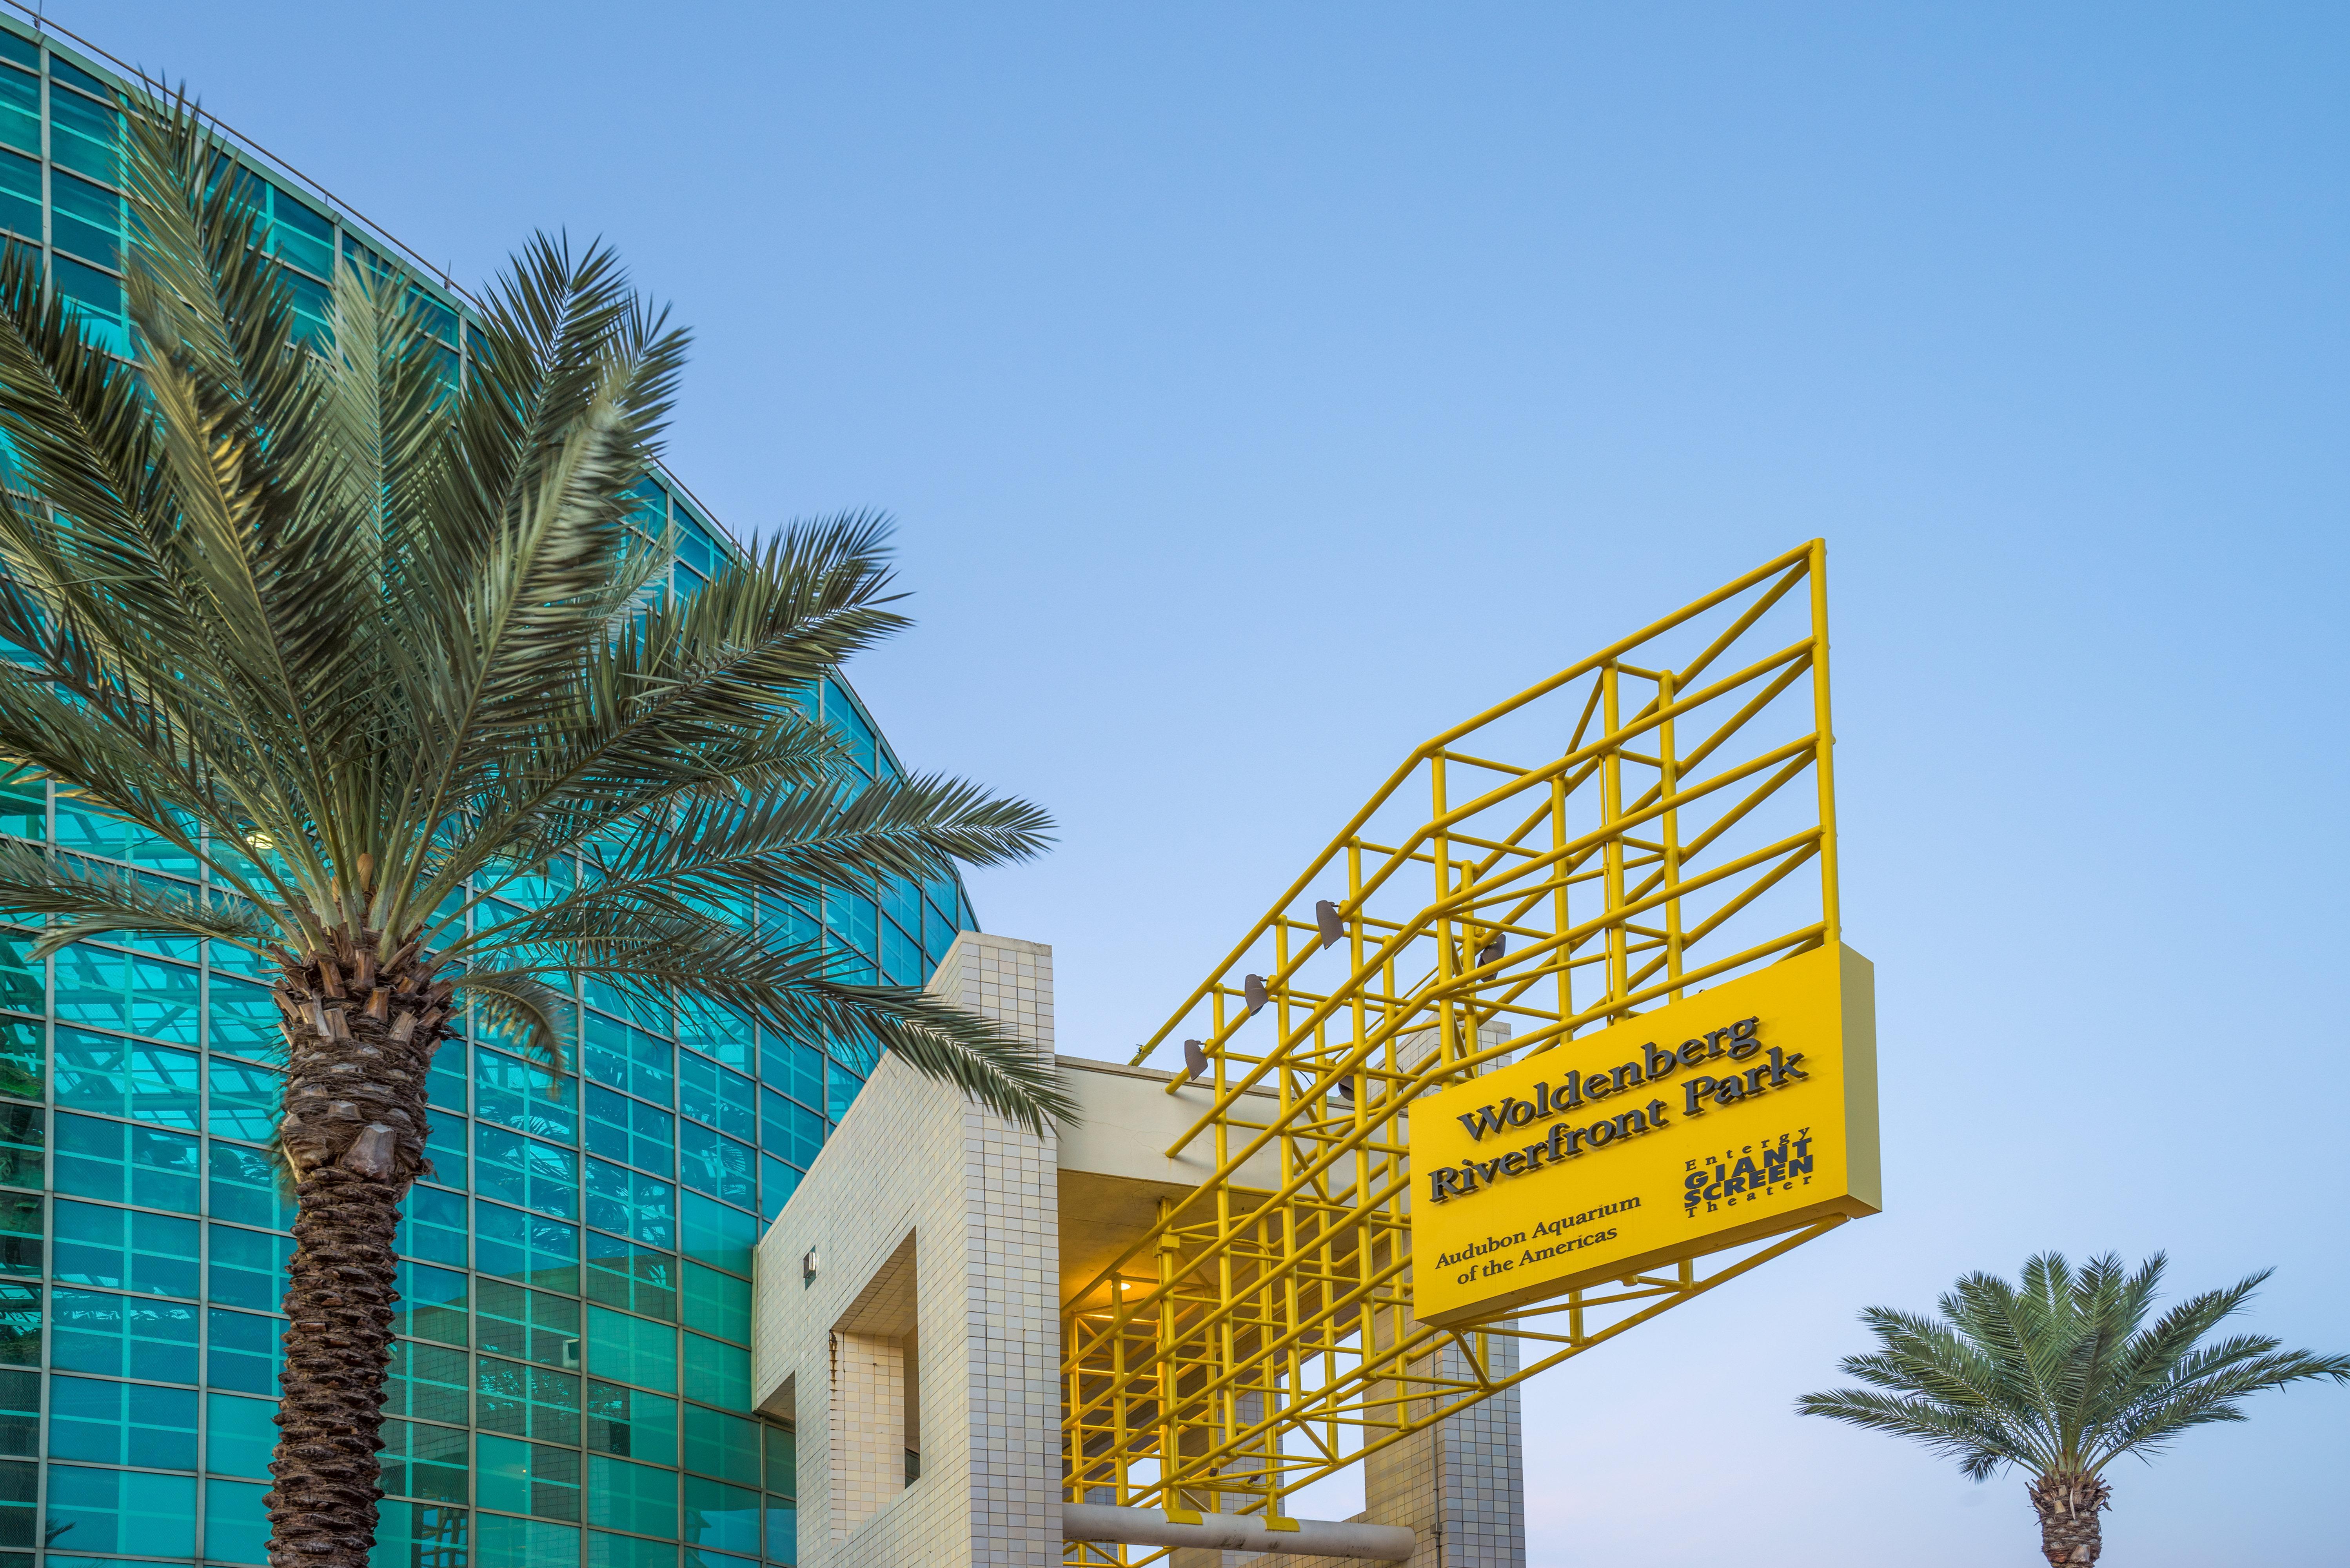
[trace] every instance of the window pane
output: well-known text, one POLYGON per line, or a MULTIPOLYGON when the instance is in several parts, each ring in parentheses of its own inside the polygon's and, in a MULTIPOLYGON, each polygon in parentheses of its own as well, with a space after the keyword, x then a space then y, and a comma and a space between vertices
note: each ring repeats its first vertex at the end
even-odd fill
MULTIPOLYGON (((106 1034, 89 1033, 59 1026, 55 1047, 57 1104, 196 1131, 200 1089, 199 1057, 193 1053, 106 1034)), ((149 961, 122 955, 109 955, 131 965, 149 961)))
POLYGON ((386 1445, 380 1457, 382 1467, 381 1485, 388 1493, 435 1501, 462 1503, 467 1501, 468 1433, 459 1429, 404 1421, 385 1421, 380 1432, 386 1445))
POLYGON ((403 1340, 393 1343, 384 1411, 388 1414, 452 1425, 465 1425, 470 1406, 468 1358, 463 1351, 441 1345, 403 1340))
POLYGON ((477 1265, 482 1272, 515 1282, 569 1293, 578 1291, 579 1230, 574 1225, 479 1200, 475 1203, 477 1265))
POLYGON ((677 1390, 676 1332, 666 1325, 593 1305, 588 1308, 588 1369, 604 1377, 671 1393, 677 1390))
POLYGON ((685 1469, 755 1489, 762 1483, 760 1422, 690 1404, 684 1407, 683 1453, 685 1469))
POLYGON ((257 1565, 265 1564, 268 1523, 263 1501, 268 1487, 231 1480, 209 1480, 205 1483, 205 1515, 203 1530, 203 1555, 209 1562, 257 1565))
POLYGON ((761 1497, 756 1491, 691 1475, 684 1477, 684 1540, 691 1544, 756 1555, 760 1550, 761 1497))
POLYGON ((405 1261, 399 1263, 398 1286, 401 1299, 394 1303, 394 1334, 453 1345, 467 1344, 467 1306, 471 1292, 469 1275, 405 1261))
POLYGON ((586 1443, 589 1450, 664 1466, 677 1463, 677 1402, 673 1399, 593 1379, 586 1384, 586 1443))
POLYGON ((209 1392, 204 1396, 205 1454, 206 1469, 215 1473, 265 1480, 278 1434, 273 1419, 277 1407, 274 1402, 209 1392))
POLYGON ((51 1359, 57 1369, 175 1383, 194 1383, 199 1310, 196 1306, 59 1287, 54 1291, 51 1359))
POLYGON ((675 1322, 679 1316, 677 1260, 671 1253, 637 1245, 607 1234, 592 1231, 587 1233, 588 1261, 585 1294, 592 1301, 639 1315, 675 1322))
POLYGON ((200 1294, 197 1281, 200 1227, 196 1220, 59 1199, 55 1202, 55 1276, 67 1282, 110 1287, 142 1293, 192 1298, 200 1294))
POLYGON ((286 1325, 279 1318, 215 1308, 207 1310, 206 1381, 209 1385, 269 1397, 278 1395, 277 1373, 284 1356, 280 1338, 286 1325))
POLYGON ((69 1542, 77 1551, 186 1558, 194 1556, 194 1479, 51 1464, 47 1470, 47 1506, 44 1534, 53 1543, 69 1542))
POLYGON ((196 1393, 192 1389, 161 1388, 58 1375, 51 1379, 49 1450, 51 1458, 154 1469, 193 1470, 196 1467, 196 1393))
POLYGON ((747 1344, 750 1336, 751 1287, 749 1281, 714 1271, 701 1264, 690 1262, 685 1265, 684 1292, 685 1326, 728 1340, 747 1344))
POLYGON ((619 1529, 673 1538, 678 1534, 678 1475, 673 1471, 612 1457, 589 1455, 589 1522, 619 1529))

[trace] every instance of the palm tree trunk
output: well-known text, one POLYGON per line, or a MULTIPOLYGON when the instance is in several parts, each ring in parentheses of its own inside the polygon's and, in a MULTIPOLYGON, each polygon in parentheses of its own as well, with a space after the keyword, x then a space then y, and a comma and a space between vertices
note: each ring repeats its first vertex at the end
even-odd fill
POLYGON ((2042 1475, 2027 1489, 2042 1527, 2043 1557, 2055 1568, 2073 1568, 2096 1563, 2103 1549, 2099 1512, 2109 1507, 2110 1488, 2097 1476, 2075 1472, 2049 1472, 2042 1475))
POLYGON ((379 975, 375 959, 378 932, 338 932, 331 949, 283 970, 276 990, 286 1018, 289 1069, 278 1141, 296 1177, 296 1250, 289 1267, 279 1439, 270 1468, 276 1482, 265 1500, 271 1521, 270 1568, 366 1568, 378 1519, 381 1409, 397 1290, 395 1233, 405 1192, 425 1168, 425 1083, 445 1012, 448 987, 432 983, 434 961, 404 949, 379 975))

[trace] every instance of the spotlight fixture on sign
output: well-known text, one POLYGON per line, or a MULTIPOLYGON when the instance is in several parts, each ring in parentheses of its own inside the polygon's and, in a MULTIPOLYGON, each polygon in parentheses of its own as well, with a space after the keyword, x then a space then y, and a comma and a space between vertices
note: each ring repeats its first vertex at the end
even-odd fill
POLYGON ((1315 915, 1322 946, 1326 949, 1336 945, 1343 939, 1344 929, 1336 902, 1325 899, 1315 903, 1315 915))
POLYGON ((1201 1042, 1196 1039, 1188 1039, 1183 1042, 1182 1047, 1186 1069, 1185 1076, 1187 1080, 1197 1077, 1207 1066, 1207 1059, 1201 1042))
POLYGON ((1263 1009, 1268 1000, 1265 981, 1262 976, 1252 973, 1244 976, 1243 984, 1243 992, 1248 1013, 1252 1016, 1263 1009))
POLYGON ((1506 934, 1499 929, 1492 933, 1490 939, 1475 952, 1475 961, 1480 966, 1492 962, 1506 954, 1506 934))

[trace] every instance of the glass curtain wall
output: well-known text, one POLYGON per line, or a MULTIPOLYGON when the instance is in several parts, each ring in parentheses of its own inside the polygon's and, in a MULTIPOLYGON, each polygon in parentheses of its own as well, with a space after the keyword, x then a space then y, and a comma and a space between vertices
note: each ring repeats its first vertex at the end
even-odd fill
MULTIPOLYGON (((444 1045, 432 1080, 433 1178, 412 1190, 400 1240, 402 1299, 388 1399, 379 1568, 746 1568, 795 1560, 794 1435, 749 1408, 752 1249, 872 1069, 868 1047, 775 1036, 721 1009, 642 1006, 592 981, 577 992, 569 1074, 543 1073, 486 1031, 444 1045)), ((242 953, 192 940, 78 942, 45 963, 24 960, 29 938, 0 911, 0 1568, 94 1568, 132 1561, 261 1566, 290 1218, 267 1148, 284 1060, 265 972, 242 953)), ((86 59, 0 22, 0 228, 43 251, 52 281, 99 341, 123 350, 120 83, 86 59)), ((858 895, 743 899, 735 916, 783 941, 821 940, 859 978, 921 984, 972 914, 952 879, 858 895)), ((70 789, 0 763, 0 832, 158 878, 201 884, 200 867, 159 841, 76 800, 70 789)), ((385 270, 392 251, 279 176, 240 168, 307 325, 321 336, 333 258, 385 270)), ((690 593, 735 546, 662 475, 639 482, 639 526, 675 547, 678 589, 690 593)), ((806 691, 806 711, 843 736, 867 777, 894 774, 897 762, 848 688, 826 679, 806 691)), ((460 374, 467 328, 461 301, 410 274, 460 374)), ((557 861, 507 889, 522 904, 559 892, 581 869, 557 861)))

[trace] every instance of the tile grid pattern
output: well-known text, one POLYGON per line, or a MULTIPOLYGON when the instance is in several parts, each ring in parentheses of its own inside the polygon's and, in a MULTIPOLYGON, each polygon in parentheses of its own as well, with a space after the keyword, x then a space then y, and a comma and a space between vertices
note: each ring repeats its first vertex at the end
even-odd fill
MULTIPOLYGON (((1025 1133, 887 1057, 761 1245, 754 1347, 754 1396, 773 1411, 788 1396, 798 1409, 802 1455, 835 1452, 830 1433, 812 1430, 819 1417, 830 1428, 831 1335, 906 1234, 914 1234, 923 1479, 858 1520, 839 1477, 804 1463, 800 1484, 802 1568, 892 1568, 921 1564, 1008 1568, 1050 1568, 1061 1561, 1057 1450, 1057 1155, 1053 1139, 1025 1133), (817 1277, 804 1282, 801 1258, 812 1247, 820 1254, 817 1277)), ((931 981, 935 993, 1017 1028, 1045 1052, 1052 1048, 1051 950, 1043 945, 963 932, 931 981)))

